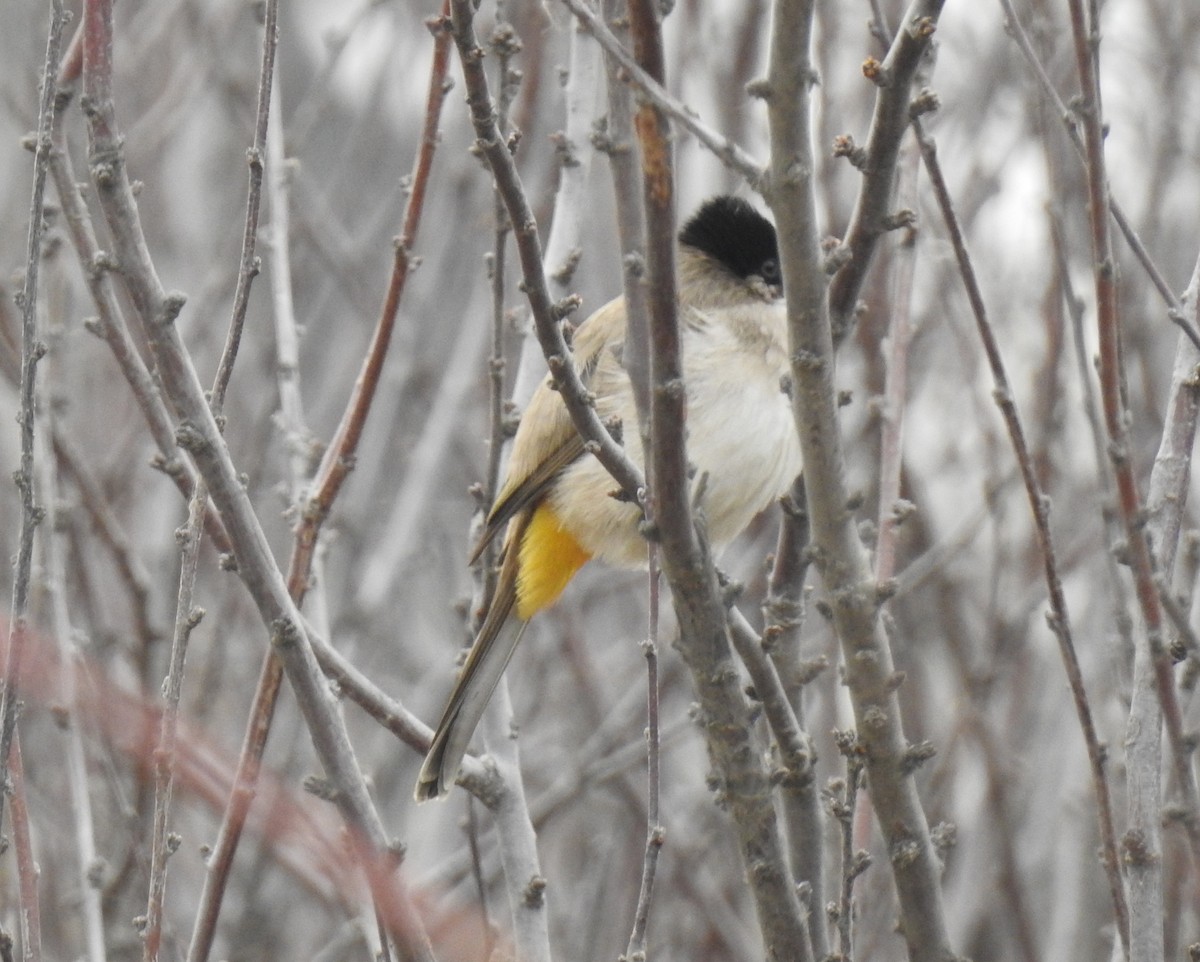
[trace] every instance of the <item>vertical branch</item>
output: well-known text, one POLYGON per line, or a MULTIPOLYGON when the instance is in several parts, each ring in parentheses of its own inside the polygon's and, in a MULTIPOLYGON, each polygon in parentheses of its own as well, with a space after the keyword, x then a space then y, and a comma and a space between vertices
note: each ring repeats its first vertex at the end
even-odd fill
MULTIPOLYGON (((215 378, 212 399, 213 411, 220 417, 226 391, 237 355, 249 300, 250 288, 260 269, 260 262, 256 250, 267 137, 272 99, 275 54, 278 40, 277 20, 278 0, 266 0, 263 10, 264 32, 257 99, 256 121, 253 142, 247 153, 249 177, 242 247, 231 320, 215 378)), ((283 158, 278 156, 274 163, 281 163, 283 158)))
MULTIPOLYGON (((46 347, 39 339, 37 320, 38 282, 44 224, 44 197, 51 150, 57 86, 55 81, 61 51, 62 35, 68 16, 61 0, 52 0, 50 21, 43 72, 27 237, 25 277, 19 300, 22 316, 20 384, 20 463, 14 477, 21 499, 21 519, 17 556, 15 560, 10 630, 3 677, 3 695, 0 699, 0 786, 6 784, 10 751, 14 746, 18 705, 21 661, 26 643, 28 606, 35 530, 42 518, 42 510, 35 505, 34 488, 36 369, 46 347)), ((0 824, 3 820, 4 792, 0 790, 0 824)))
MULTIPOLYGON (((543 261, 552 297, 561 300, 572 294, 571 283, 584 257, 583 242, 589 218, 589 175, 596 148, 590 136, 599 99, 601 58, 599 49, 587 39, 581 25, 571 24, 564 94, 566 115, 563 132, 554 135, 559 166, 558 187, 555 196, 553 217, 547 234, 543 261)), ((546 362, 537 338, 526 336, 523 340, 512 392, 512 401, 522 410, 546 373, 546 362)))
MULTIPOLYGON (((64 707, 62 735, 66 742, 63 760, 68 787, 78 866, 77 880, 85 954, 88 962, 106 962, 103 904, 94 875, 98 862, 96 828, 89 790, 87 758, 83 734, 86 724, 80 681, 85 668, 71 616, 71 601, 67 587, 66 559, 69 548, 61 505, 63 501, 62 477, 56 465, 62 461, 47 456, 50 445, 58 452, 60 435, 57 419, 58 398, 54 398, 39 407, 38 464, 41 502, 46 505, 47 536, 42 542, 46 584, 54 636, 57 642, 61 668, 61 700, 64 707)), ((61 318, 50 317, 47 334, 51 345, 49 382, 67 384, 57 360, 61 353, 61 318)))
MULTIPOLYGON (((208 506, 208 488, 203 480, 196 483, 189 505, 187 524, 176 533, 181 547, 181 563, 175 620, 159 737, 154 756, 155 794, 149 889, 143 937, 143 962, 156 962, 160 953, 167 864, 179 841, 168 832, 175 771, 179 711, 189 638, 204 612, 192 605, 200 548, 208 506)), ((259 261, 255 253, 260 212, 265 140, 269 122, 277 31, 278 0, 267 0, 264 10, 264 35, 258 94, 257 117, 253 145, 248 151, 249 177, 242 251, 230 324, 218 364, 209 404, 215 417, 222 420, 225 396, 239 349, 252 282, 259 270, 259 261)))
MULTIPOLYGON (((916 261, 917 228, 909 225, 897 247, 893 265, 893 285, 890 305, 887 344, 886 385, 881 414, 880 465, 880 487, 876 517, 877 531, 875 574, 880 584, 894 577, 897 528, 903 518, 900 502, 901 470, 903 459, 903 428, 907 394, 908 350, 912 335, 912 284, 916 261)), ((915 210, 920 152, 910 146, 908 159, 900 166, 898 196, 900 206, 915 210)))
MULTIPOLYGON (((484 745, 502 778, 504 789, 488 802, 495 825, 500 861, 506 884, 515 955, 526 962, 547 962, 551 959, 548 909, 545 893, 547 882, 542 872, 536 844, 536 833, 530 813, 521 771, 519 741, 511 737, 513 712, 506 678, 502 677, 486 710, 481 728, 484 745)), ((511 65, 522 46, 513 24, 507 20, 508 3, 499 0, 489 46, 495 58, 496 82, 495 118, 497 133, 514 149, 518 133, 510 128, 510 111, 521 76, 511 65)), ((493 213, 495 224, 492 282, 493 329, 503 311, 506 250, 512 226, 502 191, 493 185, 493 213)), ((503 435, 492 437, 492 446, 498 450, 503 444, 503 435)), ((556 218, 561 225, 568 212, 562 208, 556 218)), ((474 607, 477 612, 487 610, 483 604, 474 607)), ((522 362, 522 373, 532 366, 522 362)), ((473 624, 472 635, 478 631, 478 624, 473 624)))
MULTIPOLYGON (((802 473, 781 501, 781 520, 762 609, 765 626, 760 644, 771 662, 795 719, 797 731, 807 740, 802 689, 828 666, 824 655, 807 663, 802 657, 800 644, 805 612, 805 585, 809 564, 809 531, 804 478, 802 473)), ((810 930, 816 957, 828 955, 830 938, 825 909, 825 839, 820 792, 814 769, 815 755, 805 749, 806 767, 791 766, 790 776, 780 786, 793 874, 798 885, 806 887, 810 930)))
MULTIPOLYGON (((1126 761, 1128 772, 1128 827, 1123 838, 1131 924, 1130 959, 1145 960, 1163 957, 1164 859, 1154 853, 1165 853, 1163 834, 1161 768, 1161 739, 1153 736, 1161 730, 1162 714, 1155 691, 1154 670, 1147 645, 1137 645, 1135 650, 1134 685, 1127 724, 1126 761)), ((1176 552, 1190 480, 1190 467, 1200 407, 1197 373, 1200 356, 1185 331, 1178 338, 1162 435, 1149 480, 1146 531, 1152 548, 1162 599, 1169 614, 1176 552)), ((1184 322, 1193 327, 1200 318, 1200 262, 1198 258, 1183 302, 1184 322)), ((1197 864, 1195 811, 1183 818, 1191 843, 1193 878, 1197 864)))
MULTIPOLYGON (((1195 825, 1197 794, 1193 769, 1176 692, 1172 661, 1163 639, 1163 614, 1135 476, 1122 387, 1123 365, 1115 263, 1111 238, 1101 96, 1097 71, 1100 22, 1086 18, 1082 0, 1068 0, 1077 69, 1081 90, 1079 113, 1083 134, 1100 360, 1101 401, 1109 442, 1109 454, 1115 472, 1119 511, 1124 528, 1136 594, 1145 625, 1145 637, 1135 657, 1135 695, 1148 692, 1152 675, 1174 762, 1174 771, 1186 810, 1193 816, 1189 836, 1195 853, 1200 847, 1200 827, 1195 825)), ((1128 733, 1127 750, 1139 759, 1131 775, 1136 777, 1145 797, 1134 805, 1141 829, 1150 833, 1138 838, 1127 837, 1130 855, 1138 861, 1162 862, 1161 840, 1153 812, 1146 812, 1143 805, 1157 801, 1161 726, 1152 712, 1139 703, 1138 714, 1146 724, 1128 733)), ((1156 912, 1134 918, 1124 945, 1134 960, 1162 957, 1162 920, 1156 912)), ((1146 871, 1159 871, 1143 863, 1139 873, 1145 882, 1146 871)))
POLYGON ((854 909, 853 892, 855 880, 870 865, 870 855, 865 851, 854 852, 854 823, 864 762, 855 750, 855 736, 851 733, 836 733, 835 737, 846 758, 846 777, 841 786, 835 786, 829 800, 832 812, 840 827, 840 853, 841 868, 836 917, 840 957, 853 960, 853 919, 854 909))
MULTIPOLYGON (((631 91, 620 79, 621 67, 611 53, 605 57, 608 110, 604 131, 597 130, 595 139, 610 161, 623 269, 622 274, 626 313, 626 328, 622 358, 632 384, 642 450, 651 450, 649 413, 651 408, 647 295, 644 280, 646 257, 641 171, 633 137, 633 111, 631 91)), ((660 822, 661 786, 658 658, 660 594, 660 577, 657 545, 648 542, 648 636, 642 647, 647 662, 647 768, 646 839, 641 882, 625 959, 644 957, 658 858, 665 841, 665 832, 660 822)), ((614 35, 622 40, 628 32, 624 0, 604 0, 601 13, 605 22, 613 25, 614 35)), ((643 506, 648 524, 653 524, 652 508, 648 499, 643 506)))
POLYGON ((813 555, 830 594, 833 623, 844 653, 845 675, 857 722, 857 749, 864 757, 872 799, 888 849, 900 903, 901 927, 913 960, 937 960, 952 956, 940 886, 940 867, 912 775, 916 763, 904 736, 896 690, 903 678, 894 669, 890 647, 878 618, 879 595, 851 512, 837 415, 831 316, 844 327, 885 219, 900 136, 907 125, 909 92, 913 77, 934 30, 941 3, 917 1, 910 6, 885 61, 874 69, 880 88, 868 151, 872 158, 847 240, 851 260, 834 280, 826 306, 816 219, 809 94, 814 75, 809 52, 813 3, 781 0, 776 4, 768 81, 759 91, 767 99, 772 151, 768 197, 779 227, 793 362, 793 405, 801 441, 813 536, 813 555))
POLYGON ((280 89, 276 84, 271 91, 271 121, 267 130, 267 155, 274 159, 266 171, 266 187, 270 220, 268 247, 271 268, 269 276, 273 307, 276 383, 279 396, 280 429, 288 465, 288 501, 291 506, 299 505, 303 487, 311 469, 313 444, 306 422, 300 385, 300 338, 295 314, 292 285, 290 193, 292 165, 286 157, 280 89))
POLYGON ((649 561, 648 584, 649 607, 647 640, 641 645, 647 664, 647 724, 645 734, 647 745, 647 831, 641 880, 632 929, 624 958, 630 962, 646 958, 646 939, 659 854, 665 842, 665 829, 660 822, 660 736, 658 651, 659 631, 660 579, 657 560, 657 547, 651 542, 648 546, 649 561))
POLYGON ((23 962, 39 962, 42 958, 42 935, 38 886, 40 871, 35 857, 31 835, 27 785, 23 767, 19 735, 13 737, 8 769, 12 795, 12 818, 14 845, 16 855, 19 897, 18 910, 23 962))
POLYGON ((179 845, 179 839, 168 834, 169 818, 175 772, 179 710, 187 648, 190 635, 203 616, 203 610, 193 606, 193 596, 207 501, 207 486, 200 481, 190 502, 187 524, 175 532, 181 548, 181 562, 175 620, 158 742, 153 755, 155 798, 151 847, 149 891, 143 929, 143 962, 154 962, 160 957, 167 860, 179 845))
MULTIPOLYGON (((1080 119, 1083 127, 1099 341, 1101 396, 1104 419, 1110 442, 1109 451, 1116 477, 1119 510, 1125 530, 1136 592, 1146 629, 1146 641, 1172 752, 1175 773, 1188 810, 1195 810, 1196 789, 1175 688, 1170 655, 1163 641, 1163 617, 1155 582, 1153 562, 1142 521, 1142 506, 1135 478, 1121 387, 1122 367, 1115 264, 1107 213, 1110 207, 1103 145, 1104 133, 1098 80, 1095 68, 1099 26, 1085 19, 1082 0, 1069 0, 1077 69, 1081 86, 1080 119)), ((1151 732, 1143 732, 1144 737, 1157 737, 1151 732)))
MULTIPOLYGON (((647 498, 661 542, 661 556, 680 626, 680 651, 690 670, 697 691, 709 754, 719 781, 721 797, 728 806, 751 888, 767 959, 814 958, 808 925, 788 864, 763 762, 754 748, 748 708, 733 665, 729 625, 707 546, 696 529, 690 502, 684 424, 686 402, 676 296, 674 216, 674 170, 666 115, 652 102, 642 102, 634 117, 641 155, 646 231, 646 289, 649 309, 650 385, 650 446, 647 456, 653 486, 647 498)), ((661 26, 656 6, 649 0, 629 0, 629 15, 634 57, 652 81, 663 85, 665 73, 661 26)))
MULTIPOLYGON (((622 79, 624 69, 614 56, 606 50, 606 79, 608 98, 607 121, 603 132, 597 131, 596 138, 609 159, 614 188, 615 208, 622 260, 623 291, 626 309, 625 349, 621 357, 629 374, 639 418, 638 428, 644 451, 650 447, 649 423, 650 389, 648 315, 647 293, 644 281, 646 265, 646 244, 643 207, 641 200, 643 188, 637 146, 634 139, 632 93, 622 79)), ((613 25, 615 39, 623 41, 628 31, 624 0, 604 0, 603 19, 613 25)))

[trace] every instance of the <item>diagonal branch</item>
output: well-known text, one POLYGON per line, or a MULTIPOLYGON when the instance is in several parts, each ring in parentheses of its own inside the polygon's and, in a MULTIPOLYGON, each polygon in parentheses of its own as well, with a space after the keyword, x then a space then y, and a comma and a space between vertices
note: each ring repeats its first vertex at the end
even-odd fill
POLYGON ((634 56, 584 0, 562 0, 567 7, 601 46, 610 60, 620 67, 623 80, 637 88, 640 95, 651 103, 667 117, 689 132, 730 170, 742 176, 753 189, 761 190, 764 172, 762 164, 729 138, 709 127, 700 120, 695 111, 669 94, 661 81, 647 72, 634 56))
MULTIPOLYGON (((843 256, 848 258, 831 280, 828 300, 835 344, 839 343, 852 324, 857 301, 878 240, 889 228, 888 221, 901 139, 909 121, 909 104, 912 82, 929 46, 944 0, 915 0, 905 11, 900 27, 882 63, 870 58, 864 63, 863 71, 877 86, 876 104, 864 152, 863 179, 843 244, 843 256)), ((773 183, 772 190, 780 189, 782 185, 773 183)))
POLYGON ((296 608, 238 474, 175 323, 184 305, 184 295, 164 291, 150 256, 127 173, 111 95, 112 47, 112 0, 90 0, 85 4, 84 73, 84 108, 88 122, 90 168, 99 201, 112 235, 122 279, 136 308, 173 408, 180 420, 176 441, 192 456, 226 525, 240 576, 270 633, 271 646, 278 652, 308 728, 315 751, 334 790, 334 799, 363 855, 376 896, 388 903, 394 929, 410 959, 432 959, 428 941, 395 873, 384 828, 370 797, 341 716, 318 666, 296 608))
POLYGON ((451 28, 463 68, 469 110, 476 135, 476 144, 489 166, 508 212, 522 269, 524 289, 529 302, 537 334, 553 378, 573 422, 590 449, 628 495, 636 500, 645 485, 640 473, 598 417, 573 361, 560 324, 575 305, 570 299, 556 304, 551 301, 543 267, 542 248, 537 226, 511 152, 498 127, 495 108, 482 62, 485 53, 476 38, 473 25, 474 8, 468 0, 451 0, 451 28))
POLYGON ((1051 610, 1047 620, 1058 642, 1087 751, 1097 803, 1103 862, 1117 926, 1128 952, 1129 913, 1122 881, 1111 798, 1106 770, 1106 752, 1100 743, 1076 651, 1054 543, 1050 534, 1049 499, 1043 492, 1010 386, 999 345, 989 319, 984 301, 932 139, 927 135, 919 118, 913 117, 913 129, 954 251, 992 374, 995 399, 1005 423, 1029 499, 1043 565, 1051 610))

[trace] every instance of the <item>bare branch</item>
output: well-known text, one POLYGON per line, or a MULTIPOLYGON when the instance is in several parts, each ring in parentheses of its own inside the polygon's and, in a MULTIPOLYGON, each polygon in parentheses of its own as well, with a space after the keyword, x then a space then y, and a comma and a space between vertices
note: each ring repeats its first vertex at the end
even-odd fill
MULTIPOLYGON (((257 114, 253 142, 247 153, 249 176, 246 213, 237 283, 234 295, 232 316, 214 383, 211 402, 215 415, 221 417, 226 392, 237 355, 249 299, 250 287, 260 268, 256 251, 267 134, 272 100, 275 55, 278 38, 277 17, 279 0, 267 0, 263 6, 264 34, 258 89, 257 114)), ((278 157, 275 162, 280 164, 284 158, 278 157)))
MULTIPOLYGON (((46 349, 39 337, 37 317, 38 305, 38 283, 45 213, 44 195, 51 150, 57 88, 55 83, 63 33, 68 17, 61 0, 53 0, 44 62, 27 236, 25 275, 19 303, 22 313, 20 387, 20 464, 13 477, 21 499, 21 517, 17 556, 15 560, 10 631, 3 669, 3 694, 0 703, 0 789, 7 783, 10 752, 15 746, 21 662, 25 646, 35 530, 42 519, 42 509, 35 504, 34 486, 36 399, 36 368, 46 349)), ((22 905, 27 913, 36 907, 25 902, 27 893, 22 887, 22 905)), ((17 826, 14 810, 14 831, 28 833, 28 825, 17 826)), ((4 792, 0 790, 0 824, 3 820, 4 792)), ((40 946, 40 933, 36 934, 40 946)))
MULTIPOLYGON (((793 881, 769 791, 769 775, 753 747, 753 733, 747 724, 748 708, 734 669, 726 615, 712 562, 692 510, 684 425, 686 402, 675 277, 674 170, 666 115, 649 101, 640 105, 634 118, 641 151, 645 218, 651 390, 649 467, 651 507, 660 544, 663 571, 669 583, 680 628, 680 650, 696 688, 708 748, 719 782, 720 797, 728 805, 742 859, 746 868, 767 958, 813 959, 807 921, 793 881)), ((634 55, 644 70, 661 85, 666 74, 658 10, 651 0, 630 0, 629 9, 634 55)))
MULTIPOLYGON (((864 72, 877 86, 876 104, 864 152, 863 179, 843 245, 849 258, 833 277, 829 292, 829 309, 836 345, 852 325, 857 302, 877 241, 888 229, 896 166, 902 137, 908 124, 912 82, 929 46, 944 0, 916 0, 905 9, 900 27, 882 63, 869 58, 864 65, 864 72)), ((771 185, 772 193, 785 189, 787 179, 771 185)), ((788 175, 780 170, 772 176, 784 178, 788 175)))
MULTIPOLYGON (((1108 213, 1110 209, 1100 89, 1097 74, 1099 23, 1085 17, 1082 0, 1069 0, 1076 66, 1081 89, 1079 113, 1083 134, 1099 344, 1101 400, 1117 487, 1119 512, 1123 524, 1138 604, 1145 624, 1145 637, 1137 639, 1146 650, 1138 657, 1146 670, 1152 671, 1185 811, 1192 813, 1193 829, 1188 833, 1195 853, 1200 850, 1200 826, 1195 825, 1197 790, 1191 758, 1192 751, 1185 738, 1170 654, 1164 642, 1164 619, 1155 579, 1154 562, 1143 519, 1143 507, 1133 469, 1127 411, 1122 390, 1123 364, 1116 270, 1108 213)), ((1122 935, 1126 951, 1141 959, 1153 954, 1161 936, 1157 919, 1138 918, 1137 939, 1133 929, 1122 935)), ((1158 741, 1160 729, 1157 725, 1132 736, 1158 741)))
POLYGON ((180 420, 176 439, 192 456, 226 525, 240 576, 255 603, 294 690, 325 773, 336 789, 335 801, 367 857, 366 865, 376 896, 391 905, 393 931, 404 940, 408 954, 415 959, 431 959, 428 941, 395 875, 383 826, 370 798, 342 720, 316 662, 293 601, 239 477, 175 323, 184 303, 183 295, 164 291, 151 260, 127 175, 111 97, 112 11, 110 0, 89 0, 85 7, 84 78, 92 178, 113 239, 124 282, 137 309, 166 390, 180 420))
POLYGON ((203 616, 203 611, 192 604, 204 521, 208 501, 206 485, 200 481, 190 502, 187 523, 175 533, 181 548, 181 566, 168 674, 164 684, 164 701, 158 742, 154 754, 155 798, 151 847, 149 892, 144 926, 142 930, 144 962, 155 962, 159 957, 161 946, 167 860, 178 845, 178 839, 171 840, 168 829, 174 783, 179 710, 187 648, 191 633, 203 616))
POLYGON ((1049 625, 1058 642, 1089 759, 1096 798, 1105 869, 1116 922, 1128 952, 1129 913, 1121 873, 1111 799, 1105 767, 1106 754, 1099 740, 1075 646, 1049 519, 1049 499, 1042 491, 999 349, 942 171, 932 139, 927 135, 919 118, 913 117, 913 129, 951 241, 993 377, 995 401, 999 406, 1023 479, 1036 530, 1050 601, 1049 625))
POLYGON ((498 189, 503 197, 513 229, 522 269, 524 287, 533 315, 536 331, 552 375, 574 424, 582 437, 596 445, 596 456, 624 490, 635 499, 644 485, 640 473, 602 423, 589 401, 587 392, 574 365, 560 326, 561 310, 551 302, 543 268, 543 255, 536 222, 530 208, 510 150, 497 126, 495 107, 482 64, 484 53, 476 39, 473 24, 474 11, 468 0, 451 0, 452 31, 463 67, 468 103, 479 149, 490 166, 498 189))
POLYGON ((782 1, 776 5, 769 78, 762 92, 767 100, 772 149, 768 198, 779 226, 793 363, 793 406, 800 435, 813 536, 813 554, 830 596, 833 623, 844 653, 845 676, 854 708, 874 805, 888 850, 900 903, 902 928, 912 959, 935 960, 952 956, 940 888, 940 869, 909 765, 896 690, 903 677, 895 672, 889 643, 878 620, 879 597, 849 504, 833 377, 835 333, 845 329, 887 211, 900 138, 909 120, 910 83, 936 25, 941 3, 913 2, 904 15, 902 28, 877 74, 881 81, 868 147, 869 165, 846 242, 852 257, 834 279, 826 302, 816 220, 808 101, 813 75, 809 50, 812 4, 782 1))
POLYGON ((695 111, 669 94, 660 80, 650 75, 594 11, 582 0, 562 0, 565 4, 595 38, 611 60, 620 66, 623 80, 634 85, 640 94, 666 116, 691 133, 729 169, 743 177, 754 190, 761 190, 763 177, 763 166, 729 138, 711 129, 700 120, 695 111))

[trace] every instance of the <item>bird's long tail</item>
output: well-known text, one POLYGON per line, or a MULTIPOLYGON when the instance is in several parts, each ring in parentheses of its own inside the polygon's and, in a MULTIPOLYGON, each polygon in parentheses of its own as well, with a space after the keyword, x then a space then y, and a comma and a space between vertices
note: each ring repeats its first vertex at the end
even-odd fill
POLYGON ((519 564, 519 547, 531 513, 527 511, 515 519, 507 542, 496 589, 485 619, 461 669, 420 771, 414 794, 418 802, 446 795, 454 781, 472 736, 501 677, 529 622, 518 617, 515 610, 519 564))
POLYGON ((562 524, 554 509, 543 502, 528 506, 511 519, 496 589, 486 617, 456 682, 419 775, 414 797, 419 801, 447 794, 455 778, 473 733, 531 617, 557 599, 569 581, 590 556, 562 524))
POLYGON ((456 777, 472 736, 501 677, 528 623, 509 615, 497 628, 496 632, 485 642, 482 633, 470 651, 436 731, 420 772, 414 795, 419 802, 447 794, 456 777))

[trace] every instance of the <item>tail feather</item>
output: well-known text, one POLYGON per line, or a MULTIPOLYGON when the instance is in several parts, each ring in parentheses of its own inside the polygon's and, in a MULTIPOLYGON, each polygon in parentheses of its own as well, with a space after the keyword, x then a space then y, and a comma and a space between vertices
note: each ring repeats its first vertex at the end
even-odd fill
POLYGON ((520 543, 531 513, 527 510, 512 522, 495 593, 484 621, 459 674, 419 774, 414 796, 418 802, 446 795, 456 777, 472 736, 501 677, 528 623, 515 615, 520 543))
POLYGON ((485 645, 482 636, 477 640, 459 677, 420 771, 414 795, 418 802, 446 795, 454 782, 474 732, 509 661, 528 623, 508 616, 485 645))

